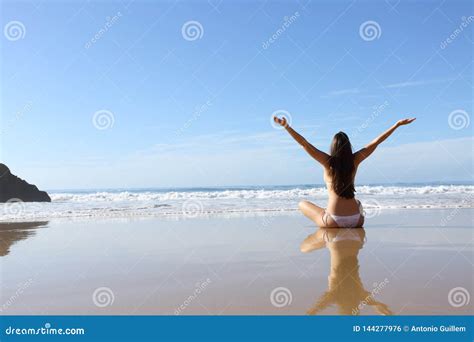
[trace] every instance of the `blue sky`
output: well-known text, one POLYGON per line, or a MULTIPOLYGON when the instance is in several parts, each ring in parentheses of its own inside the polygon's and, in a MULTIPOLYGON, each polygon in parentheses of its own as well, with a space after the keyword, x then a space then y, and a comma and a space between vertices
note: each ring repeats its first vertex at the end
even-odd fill
POLYGON ((474 12, 469 1, 317 1, 135 1, 3 1, 1 7, 1 158, 16 174, 46 189, 124 187, 155 187, 322 183, 321 169, 282 131, 270 126, 270 115, 282 109, 291 114, 293 127, 322 149, 327 151, 332 135, 342 129, 352 136, 354 148, 360 148, 400 118, 415 116, 419 119, 412 125, 400 128, 360 170, 359 183, 376 183, 439 181, 472 181, 472 123, 467 124, 472 114, 472 55, 474 12), (100 131, 93 122, 94 113, 106 109, 113 118, 113 124, 100 131), (182 26, 190 21, 199 22, 197 37, 184 35, 182 26), (10 30, 19 21, 20 38, 10 30), (370 24, 375 30, 375 36, 370 36, 370 24))

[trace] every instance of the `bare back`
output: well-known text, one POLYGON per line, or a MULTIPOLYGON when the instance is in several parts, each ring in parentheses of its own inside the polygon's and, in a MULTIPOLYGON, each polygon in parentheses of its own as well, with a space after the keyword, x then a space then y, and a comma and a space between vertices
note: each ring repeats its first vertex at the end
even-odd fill
MULTIPOLYGON (((349 199, 342 197, 338 196, 333 189, 332 185, 332 181, 328 167, 324 167, 324 179, 328 192, 328 204, 326 210, 329 213, 336 215, 345 216, 352 215, 356 214, 360 212, 359 205, 355 198, 349 199)), ((354 172, 354 180, 357 170, 357 165, 354 172)))

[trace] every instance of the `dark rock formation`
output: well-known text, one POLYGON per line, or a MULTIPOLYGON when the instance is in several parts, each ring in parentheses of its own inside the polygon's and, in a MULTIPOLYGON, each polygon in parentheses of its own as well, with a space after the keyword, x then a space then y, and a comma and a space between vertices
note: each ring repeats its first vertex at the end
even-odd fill
POLYGON ((35 185, 32 185, 12 174, 9 169, 6 165, 0 163, 0 203, 6 202, 12 199, 19 199, 25 202, 51 202, 51 199, 47 193, 39 190, 35 185))

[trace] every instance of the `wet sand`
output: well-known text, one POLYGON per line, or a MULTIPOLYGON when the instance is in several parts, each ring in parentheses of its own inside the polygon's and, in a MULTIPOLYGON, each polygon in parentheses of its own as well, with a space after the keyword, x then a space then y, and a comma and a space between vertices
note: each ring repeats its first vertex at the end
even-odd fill
POLYGON ((254 315, 359 314, 432 315, 460 315, 473 313, 473 301, 466 303, 463 287, 471 296, 473 285, 473 209, 454 209, 442 210, 428 209, 424 210, 386 210, 367 220, 364 231, 317 232, 317 228, 298 213, 258 216, 206 217, 178 220, 170 219, 53 221, 23 224, 0 224, 0 314, 79 315, 93 314, 132 315, 229 315, 233 314, 254 315), (302 248, 312 252, 302 253, 300 249, 303 240, 314 233, 302 248))

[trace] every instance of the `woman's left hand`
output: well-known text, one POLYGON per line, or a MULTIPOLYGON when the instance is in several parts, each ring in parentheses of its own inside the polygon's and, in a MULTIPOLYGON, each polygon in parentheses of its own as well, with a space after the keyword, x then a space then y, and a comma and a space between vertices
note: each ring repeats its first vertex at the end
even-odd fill
POLYGON ((407 125, 411 123, 416 120, 416 118, 412 118, 410 119, 404 119, 400 120, 397 122, 397 126, 407 125))

